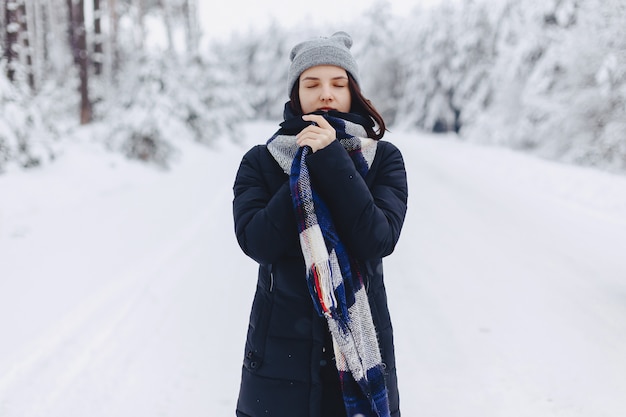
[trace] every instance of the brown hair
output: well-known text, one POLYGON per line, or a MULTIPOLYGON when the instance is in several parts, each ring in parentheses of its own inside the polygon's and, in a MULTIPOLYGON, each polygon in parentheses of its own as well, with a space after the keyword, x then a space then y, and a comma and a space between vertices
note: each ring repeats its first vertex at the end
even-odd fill
MULTIPOLYGON (((374 127, 364 126, 368 137, 372 139, 378 140, 382 138, 387 130, 384 120, 369 99, 364 97, 359 86, 349 72, 347 72, 349 81, 348 85, 351 93, 352 101, 350 112, 359 114, 365 116, 369 116, 376 124, 378 128, 375 132, 374 127)), ((297 115, 303 114, 299 97, 299 77, 295 83, 290 96, 290 106, 292 111, 297 115)))

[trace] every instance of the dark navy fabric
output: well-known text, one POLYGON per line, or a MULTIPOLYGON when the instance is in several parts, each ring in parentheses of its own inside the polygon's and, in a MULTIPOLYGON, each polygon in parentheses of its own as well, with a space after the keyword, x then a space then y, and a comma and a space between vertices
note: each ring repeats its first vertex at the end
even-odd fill
MULTIPOLYGON (((262 144, 252 148, 243 158, 235 179, 233 209, 236 237, 244 253, 259 263, 258 281, 251 312, 244 354, 240 392, 237 407, 237 416, 310 417, 345 417, 342 403, 329 390, 337 381, 329 380, 329 356, 328 330, 325 320, 314 309, 305 279, 305 267, 300 247, 287 176, 262 144)), ((391 143, 379 140, 376 156, 368 174, 363 179, 357 172, 353 162, 339 142, 335 141, 326 147, 308 156, 307 161, 313 184, 327 203, 340 236, 350 253, 362 264, 370 306, 379 338, 392 417, 400 417, 392 328, 383 279, 382 258, 392 253, 398 240, 406 212, 408 192, 404 164, 400 151, 391 143)))

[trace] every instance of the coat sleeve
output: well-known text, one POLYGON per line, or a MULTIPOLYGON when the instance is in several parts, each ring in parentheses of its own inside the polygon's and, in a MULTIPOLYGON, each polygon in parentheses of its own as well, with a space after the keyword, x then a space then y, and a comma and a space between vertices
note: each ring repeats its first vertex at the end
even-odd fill
POLYGON ((243 158, 235 178, 233 208, 235 231, 238 242, 245 254, 261 264, 270 264, 287 253, 290 248, 297 244, 297 233, 295 219, 292 206, 288 180, 286 176, 283 184, 276 190, 272 190, 262 174, 269 169, 262 163, 265 150, 264 146, 260 145, 251 149, 243 158))
POLYGON ((399 238, 407 209, 408 189, 404 162, 400 151, 389 142, 379 142, 376 157, 366 179, 361 178, 348 154, 338 141, 334 141, 328 146, 308 156, 307 163, 314 185, 319 191, 321 196, 328 205, 340 237, 354 256, 363 260, 381 258, 392 253, 399 238))

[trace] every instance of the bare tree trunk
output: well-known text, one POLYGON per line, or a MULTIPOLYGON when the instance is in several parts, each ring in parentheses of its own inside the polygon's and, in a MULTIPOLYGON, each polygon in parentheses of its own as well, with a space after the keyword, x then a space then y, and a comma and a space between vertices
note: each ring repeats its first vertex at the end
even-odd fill
POLYGON ((47 59, 47 49, 46 45, 47 39, 47 35, 50 29, 49 26, 49 20, 45 15, 45 9, 42 0, 34 0, 31 9, 32 20, 31 18, 33 31, 32 38, 34 41, 33 49, 34 65, 35 85, 41 87, 44 80, 44 70, 47 59))
POLYGON ((167 7, 167 0, 158 0, 161 7, 163 15, 164 24, 166 28, 166 32, 168 45, 168 52, 173 55, 174 52, 174 48, 172 27, 171 12, 170 8, 167 7))
POLYGON ((103 48, 102 39, 101 23, 101 19, 102 13, 100 5, 100 0, 93 0, 94 32, 94 51, 93 58, 95 73, 96 75, 100 75, 102 72, 103 48))
POLYGON ((74 60, 74 64, 78 64, 78 49, 76 35, 77 30, 76 28, 76 24, 74 0, 66 0, 67 5, 68 21, 68 39, 70 47, 74 60))
POLYGON ((5 20, 6 26, 5 28, 6 32, 4 52, 5 58, 7 62, 7 76, 10 81, 15 81, 15 74, 18 61, 18 48, 19 50, 18 38, 20 26, 18 20, 18 2, 15 0, 5 0, 4 6, 5 20))
POLYGON ((89 55, 87 46, 86 33, 84 10, 84 0, 77 0, 75 11, 77 32, 75 33, 78 49, 78 61, 80 77, 81 110, 80 115, 80 120, 81 124, 87 124, 91 121, 92 113, 91 103, 89 99, 88 79, 89 67, 89 55))
POLYGON ((86 124, 91 121, 92 113, 91 104, 89 98, 88 78, 89 68, 89 55, 87 47, 85 22, 84 11, 84 0, 67 0, 68 6, 68 11, 70 18, 70 31, 69 38, 75 63, 79 71, 80 85, 79 89, 81 98, 80 115, 80 124, 86 124))
POLYGON ((107 0, 107 6, 109 25, 109 32, 106 38, 106 43, 105 54, 103 64, 103 69, 105 73, 105 76, 111 84, 116 84, 117 73, 120 67, 118 45, 119 18, 117 12, 117 0, 107 0))
POLYGON ((30 38, 26 5, 25 1, 22 1, 19 7, 19 17, 21 41, 23 46, 21 50, 23 54, 24 70, 27 75, 28 84, 32 91, 35 87, 32 54, 30 38))
POLYGON ((6 37, 7 33, 6 29, 7 23, 5 20, 6 16, 5 15, 5 6, 6 0, 1 0, 0 3, 0 48, 2 48, 2 56, 4 56, 4 48, 6 44, 6 37))
POLYGON ((65 79, 69 69, 74 65, 73 52, 70 36, 71 22, 68 21, 69 13, 67 9, 70 3, 65 0, 44 0, 45 18, 47 24, 46 29, 44 53, 46 66, 51 71, 47 73, 47 78, 55 78, 60 84, 65 79), (72 55, 72 60, 67 58, 72 55))
POLYGON ((190 14, 191 9, 190 4, 190 0, 183 0, 181 5, 182 7, 182 15, 185 29, 186 47, 188 55, 192 55, 193 46, 193 27, 192 29, 193 21, 192 17, 190 14))
POLYGON ((185 20, 187 47, 187 51, 190 56, 194 56, 197 54, 199 46, 200 30, 197 15, 198 11, 197 0, 184 0, 183 5, 183 12, 185 20))
POLYGON ((133 0, 137 15, 136 16, 137 21, 135 29, 135 42, 136 50, 143 52, 145 41, 145 24, 144 20, 145 12, 145 0, 133 0))

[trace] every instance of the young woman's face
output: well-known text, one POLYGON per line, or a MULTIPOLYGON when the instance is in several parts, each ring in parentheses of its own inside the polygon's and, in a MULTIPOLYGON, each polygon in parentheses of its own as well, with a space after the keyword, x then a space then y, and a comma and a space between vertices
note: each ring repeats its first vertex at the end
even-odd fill
POLYGON ((324 111, 335 110, 346 113, 350 111, 351 105, 351 94, 348 85, 348 78, 346 70, 337 66, 329 65, 320 65, 309 68, 300 75, 299 82, 299 97, 302 110, 304 114, 320 110, 324 111))

